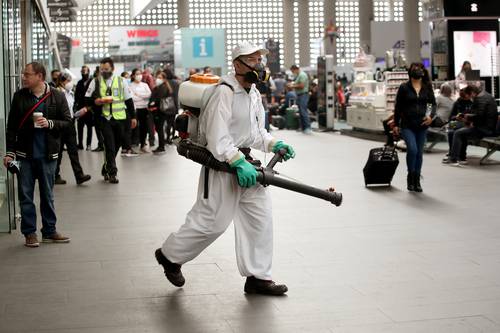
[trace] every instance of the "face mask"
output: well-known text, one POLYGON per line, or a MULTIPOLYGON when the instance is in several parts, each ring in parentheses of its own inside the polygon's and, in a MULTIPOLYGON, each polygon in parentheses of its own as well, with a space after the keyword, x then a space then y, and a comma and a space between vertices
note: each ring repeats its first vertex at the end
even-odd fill
POLYGON ((244 74, 236 74, 242 76, 243 76, 245 81, 249 83, 252 83, 265 82, 269 80, 270 74, 261 63, 259 63, 253 67, 250 66, 244 62, 242 60, 238 59, 243 65, 250 69, 250 71, 249 71, 244 74))
POLYGON ((156 80, 156 85, 159 86, 163 84, 164 82, 162 79, 158 78, 156 80))
POLYGON ((113 73, 110 71, 101 71, 101 76, 106 80, 112 77, 113 73))
POLYGON ((69 82, 68 81, 65 85, 65 89, 68 91, 70 91, 74 88, 72 87, 74 86, 72 81, 69 82))
POLYGON ((134 77, 134 81, 139 82, 141 82, 143 77, 140 73, 139 75, 135 75, 134 77))
POLYGON ((417 68, 412 69, 410 73, 410 77, 414 79, 420 79, 424 77, 424 71, 420 68, 417 67, 417 68))
POLYGON ((82 73, 82 79, 86 81, 89 77, 89 73, 82 73))

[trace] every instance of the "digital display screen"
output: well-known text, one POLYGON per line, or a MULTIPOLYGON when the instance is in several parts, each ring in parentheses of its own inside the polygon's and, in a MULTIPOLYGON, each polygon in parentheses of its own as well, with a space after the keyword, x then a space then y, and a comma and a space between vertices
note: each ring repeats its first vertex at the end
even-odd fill
POLYGON ((462 65, 464 61, 469 61, 472 66, 472 70, 480 70, 481 77, 490 76, 492 75, 492 52, 494 52, 497 44, 496 31, 454 31, 454 51, 455 77, 460 73, 462 65))

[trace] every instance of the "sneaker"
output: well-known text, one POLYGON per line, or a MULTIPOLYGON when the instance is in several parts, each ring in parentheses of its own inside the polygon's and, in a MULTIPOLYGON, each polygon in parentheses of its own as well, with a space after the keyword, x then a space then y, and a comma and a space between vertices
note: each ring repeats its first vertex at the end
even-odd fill
POLYGON ((98 147, 94 149, 93 148, 92 152, 100 152, 104 151, 104 148, 102 147, 98 147))
POLYGON ((67 184, 67 181, 63 179, 59 176, 56 176, 54 183, 57 185, 63 185, 67 184))
POLYGON ((276 284, 273 280, 264 280, 258 279, 252 276, 251 277, 247 277, 246 282, 244 288, 245 293, 250 294, 258 294, 279 296, 284 295, 288 290, 287 286, 282 284, 280 285, 276 284))
POLYGON ((303 133, 307 135, 311 135, 312 133, 312 132, 311 128, 308 128, 304 130, 303 133))
POLYGON ((446 158, 443 158, 442 163, 445 164, 456 164, 457 162, 457 161, 452 159, 448 157, 444 157, 446 158))
POLYGON ((167 278, 174 286, 178 287, 182 287, 185 283, 185 279, 181 271, 181 265, 170 262, 163 254, 159 248, 155 252, 155 257, 157 261, 164 269, 164 273, 167 278))
POLYGON ((467 159, 463 159, 465 160, 460 160, 457 162, 461 165, 467 165, 468 163, 467 159))
POLYGON ((107 181, 108 179, 109 183, 114 184, 118 184, 119 182, 118 177, 117 179, 116 175, 109 175, 107 181))
POLYGON ((42 238, 42 242, 45 243, 68 243, 70 242, 70 238, 62 235, 59 233, 57 232, 50 236, 43 236, 42 238))
POLYGON ((77 185, 79 185, 90 180, 91 178, 91 176, 90 175, 86 175, 84 174, 82 175, 76 179, 77 185))
POLYGON ((23 244, 27 247, 31 247, 32 248, 41 246, 40 245, 40 244, 35 233, 24 236, 26 237, 25 238, 25 244, 23 244))
POLYGON ((135 157, 139 156, 139 153, 138 153, 132 149, 130 149, 126 151, 125 156, 128 157, 135 157))
POLYGON ((86 151, 91 151, 91 147, 89 144, 86 148, 86 151))
POLYGON ((141 152, 146 153, 151 153, 151 151, 149 147, 145 146, 144 146, 140 148, 141 152))
POLYGON ((153 153, 154 154, 161 154, 165 153, 165 149, 163 148, 159 148, 159 147, 152 151, 153 153))
POLYGON ((79 144, 80 145, 77 145, 78 150, 83 150, 84 149, 83 145, 79 144))

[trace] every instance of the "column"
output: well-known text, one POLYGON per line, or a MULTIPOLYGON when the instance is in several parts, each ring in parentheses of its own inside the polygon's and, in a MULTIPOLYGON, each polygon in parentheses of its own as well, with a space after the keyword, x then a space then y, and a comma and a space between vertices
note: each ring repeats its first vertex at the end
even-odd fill
MULTIPOLYGON (((324 26, 325 28, 332 23, 336 26, 338 25, 336 21, 336 17, 335 0, 325 0, 324 3, 324 26)), ((336 64, 336 37, 331 41, 329 37, 325 37, 324 40, 324 55, 333 55, 334 59, 334 64, 336 64)))
POLYGON ((418 0, 405 0, 404 3, 403 13, 405 30, 405 52, 407 63, 409 64, 413 62, 421 62, 420 48, 421 49, 420 23, 418 20, 418 0))
POLYGON ((306 67, 310 66, 310 41, 309 18, 309 0, 298 0, 299 26, 299 36, 300 54, 299 52, 300 60, 300 67, 306 67))
POLYGON ((284 56, 284 68, 289 69, 294 63, 294 35, 293 4, 293 0, 283 0, 283 43, 281 52, 283 52, 284 56))
POLYGON ((189 0, 177 0, 177 4, 178 22, 178 28, 184 28, 189 27, 189 0))
POLYGON ((359 17, 360 23, 359 21, 360 37, 360 45, 366 53, 371 53, 371 21, 373 21, 373 0, 359 0, 359 17))

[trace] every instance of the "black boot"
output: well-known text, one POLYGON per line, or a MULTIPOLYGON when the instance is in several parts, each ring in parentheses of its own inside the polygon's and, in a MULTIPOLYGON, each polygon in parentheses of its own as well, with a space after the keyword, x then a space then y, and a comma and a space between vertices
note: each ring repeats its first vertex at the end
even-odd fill
POLYGON ((264 280, 258 279, 252 276, 247 278, 244 288, 245 293, 250 294, 260 294, 269 295, 280 296, 286 293, 288 289, 286 285, 279 285, 274 282, 270 280, 264 280))
POLYGON ((420 173, 414 173, 414 178, 413 182, 414 186, 414 191, 417 192, 421 192, 423 191, 420 183, 420 173))
POLYGON ((408 172, 407 179, 407 187, 408 191, 415 191, 414 174, 414 172, 408 172))
POLYGON ((181 265, 173 263, 165 257, 161 251, 161 249, 157 249, 155 252, 155 257, 159 264, 163 266, 165 275, 172 284, 177 287, 182 287, 185 283, 185 279, 181 271, 181 265))

